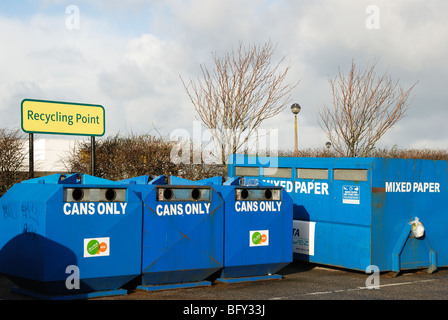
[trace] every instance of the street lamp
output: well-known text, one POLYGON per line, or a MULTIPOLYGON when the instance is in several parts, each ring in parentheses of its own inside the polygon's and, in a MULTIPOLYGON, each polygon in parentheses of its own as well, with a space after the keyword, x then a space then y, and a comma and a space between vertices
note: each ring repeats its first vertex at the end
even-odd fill
POLYGON ((297 157, 298 157, 298 140, 297 119, 297 115, 301 110, 301 108, 299 104, 295 103, 291 106, 291 110, 294 115, 295 119, 295 145, 294 156, 297 157))
POLYGON ((331 142, 326 142, 326 145, 325 143, 327 150, 327 157, 329 154, 329 150, 331 146, 331 142))

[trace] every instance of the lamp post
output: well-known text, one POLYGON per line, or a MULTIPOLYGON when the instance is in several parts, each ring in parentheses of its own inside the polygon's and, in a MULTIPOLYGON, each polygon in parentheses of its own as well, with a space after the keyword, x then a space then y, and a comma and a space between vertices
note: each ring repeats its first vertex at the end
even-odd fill
POLYGON ((297 120, 297 115, 301 110, 301 108, 299 104, 295 103, 291 106, 291 110, 294 115, 295 119, 295 143, 294 156, 297 157, 298 157, 298 139, 297 120))
POLYGON ((327 150, 327 157, 329 154, 329 150, 331 146, 331 142, 326 142, 326 145, 325 143, 327 150))

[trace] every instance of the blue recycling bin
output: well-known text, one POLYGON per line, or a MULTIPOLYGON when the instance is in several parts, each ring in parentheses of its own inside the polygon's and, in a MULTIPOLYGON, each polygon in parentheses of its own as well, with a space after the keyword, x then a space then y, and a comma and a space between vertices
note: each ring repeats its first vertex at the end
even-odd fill
POLYGON ((392 271, 398 274, 401 270, 427 268, 429 272, 448 265, 448 249, 444 235, 448 216, 442 213, 445 203, 448 199, 448 162, 440 160, 365 158, 333 158, 249 157, 241 155, 232 155, 229 159, 228 176, 239 176, 283 187, 291 196, 294 202, 293 249, 294 259, 364 271, 370 266, 377 266, 380 271, 392 271), (422 223, 425 235, 417 237, 413 231, 416 218, 422 223))
POLYGON ((231 179, 223 183, 221 177, 214 177, 198 181, 190 181, 172 176, 172 184, 182 184, 211 185, 223 198, 225 207, 224 218, 224 266, 217 279, 224 282, 237 282, 282 277, 274 274, 292 261, 292 199, 283 188, 259 185, 241 185, 239 179, 231 179))
POLYGON ((129 186, 140 198, 143 204, 142 254, 141 277, 141 285, 137 288, 149 291, 154 290, 203 285, 212 285, 208 278, 223 267, 223 215, 224 207, 222 197, 210 186, 172 185, 166 181, 169 177, 161 176, 151 179, 147 175, 124 180, 120 182, 129 186))
POLYGON ((128 282, 139 276, 141 263, 141 231, 142 212, 140 199, 123 185, 107 180, 83 174, 74 174, 69 176, 55 175, 24 181, 13 186, 0 200, 0 272, 12 280, 18 287, 13 287, 20 292, 42 298, 56 299, 85 298, 104 295, 126 294, 126 290, 120 289, 128 282))

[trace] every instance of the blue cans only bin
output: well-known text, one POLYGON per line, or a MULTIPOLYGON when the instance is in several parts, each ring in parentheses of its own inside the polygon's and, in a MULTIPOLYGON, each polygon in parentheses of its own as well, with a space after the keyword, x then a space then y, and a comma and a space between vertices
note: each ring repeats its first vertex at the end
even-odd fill
POLYGON ((202 282, 208 283, 207 278, 223 267, 223 217, 224 205, 221 197, 211 186, 171 185, 167 183, 167 177, 161 176, 151 180, 148 176, 143 176, 120 181, 125 184, 139 196, 143 204, 142 255, 142 263, 141 268, 142 280, 140 289, 165 288, 169 285, 185 286, 187 283, 202 282))
POLYGON ((249 157, 241 155, 234 155, 229 158, 228 176, 243 176, 249 179, 257 179, 276 186, 281 186, 293 197, 294 203, 293 251, 294 259, 357 270, 371 270, 371 266, 377 266, 380 271, 389 271, 398 272, 408 269, 428 268, 428 273, 448 264, 448 248, 444 237, 448 216, 442 213, 445 204, 448 199, 448 162, 440 160, 365 158, 337 158, 249 157), (413 230, 416 226, 416 218, 422 223, 424 230, 423 236, 416 236, 413 230))
POLYGON ((178 184, 189 183, 211 185, 223 198, 225 207, 224 218, 224 266, 219 275, 218 280, 231 282, 231 279, 245 278, 249 281, 251 277, 273 277, 274 274, 292 261, 292 238, 291 234, 292 224, 292 198, 280 187, 264 186, 260 185, 254 186, 241 185, 239 179, 231 179, 223 184, 220 176, 193 182, 183 179, 173 177, 171 183, 178 184))
POLYGON ((125 293, 119 289, 128 282, 139 276, 141 263, 141 233, 136 231, 141 230, 141 203, 139 198, 124 186, 111 181, 83 174, 74 174, 66 177, 59 174, 28 180, 13 186, 0 200, 0 272, 8 277, 22 289, 44 296, 72 296, 103 291, 119 290, 120 294, 125 293))
POLYGON ((292 261, 292 237, 290 231, 292 227, 292 201, 288 194, 281 188, 275 187, 247 186, 221 186, 220 190, 225 202, 225 208, 224 267, 221 273, 221 279, 273 275, 292 261))

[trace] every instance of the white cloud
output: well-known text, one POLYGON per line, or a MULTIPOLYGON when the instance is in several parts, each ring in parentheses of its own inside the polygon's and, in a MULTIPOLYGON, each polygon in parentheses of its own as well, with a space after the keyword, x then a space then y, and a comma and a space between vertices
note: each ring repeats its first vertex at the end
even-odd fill
MULTIPOLYGON (((353 58, 362 65, 376 57, 380 58, 380 73, 389 65, 391 76, 407 87, 420 79, 409 114, 392 133, 385 136, 382 142, 407 147, 418 141, 433 141, 435 146, 444 147, 448 136, 440 119, 447 118, 445 79, 448 71, 445 61, 448 51, 448 26, 444 17, 448 4, 441 0, 375 1, 358 0, 305 2, 292 0, 273 1, 263 0, 240 1, 194 0, 151 1, 135 0, 125 5, 118 1, 79 2, 81 23, 79 30, 68 30, 65 26, 67 1, 45 0, 37 11, 23 18, 0 16, 0 41, 4 44, 0 53, 0 113, 9 115, 0 117, 0 127, 19 127, 19 109, 22 98, 32 98, 101 104, 105 106, 107 123, 106 134, 129 130, 140 131, 151 130, 154 123, 164 136, 178 127, 191 131, 196 116, 178 75, 186 80, 200 76, 200 64, 210 65, 212 51, 222 54, 240 41, 261 43, 269 39, 278 44, 278 57, 286 53, 292 67, 288 79, 292 82, 302 80, 293 93, 293 102, 297 102, 303 107, 299 117, 299 145, 305 147, 319 147, 327 141, 317 123, 317 115, 320 107, 331 102, 330 89, 326 77, 335 75, 339 66, 345 71, 353 58), (380 30, 370 30, 365 27, 366 14, 365 9, 370 3, 380 8, 380 30)), ((279 128, 281 145, 288 148, 293 148, 292 124, 293 118, 288 107, 281 114, 265 123, 265 128, 279 128)))

